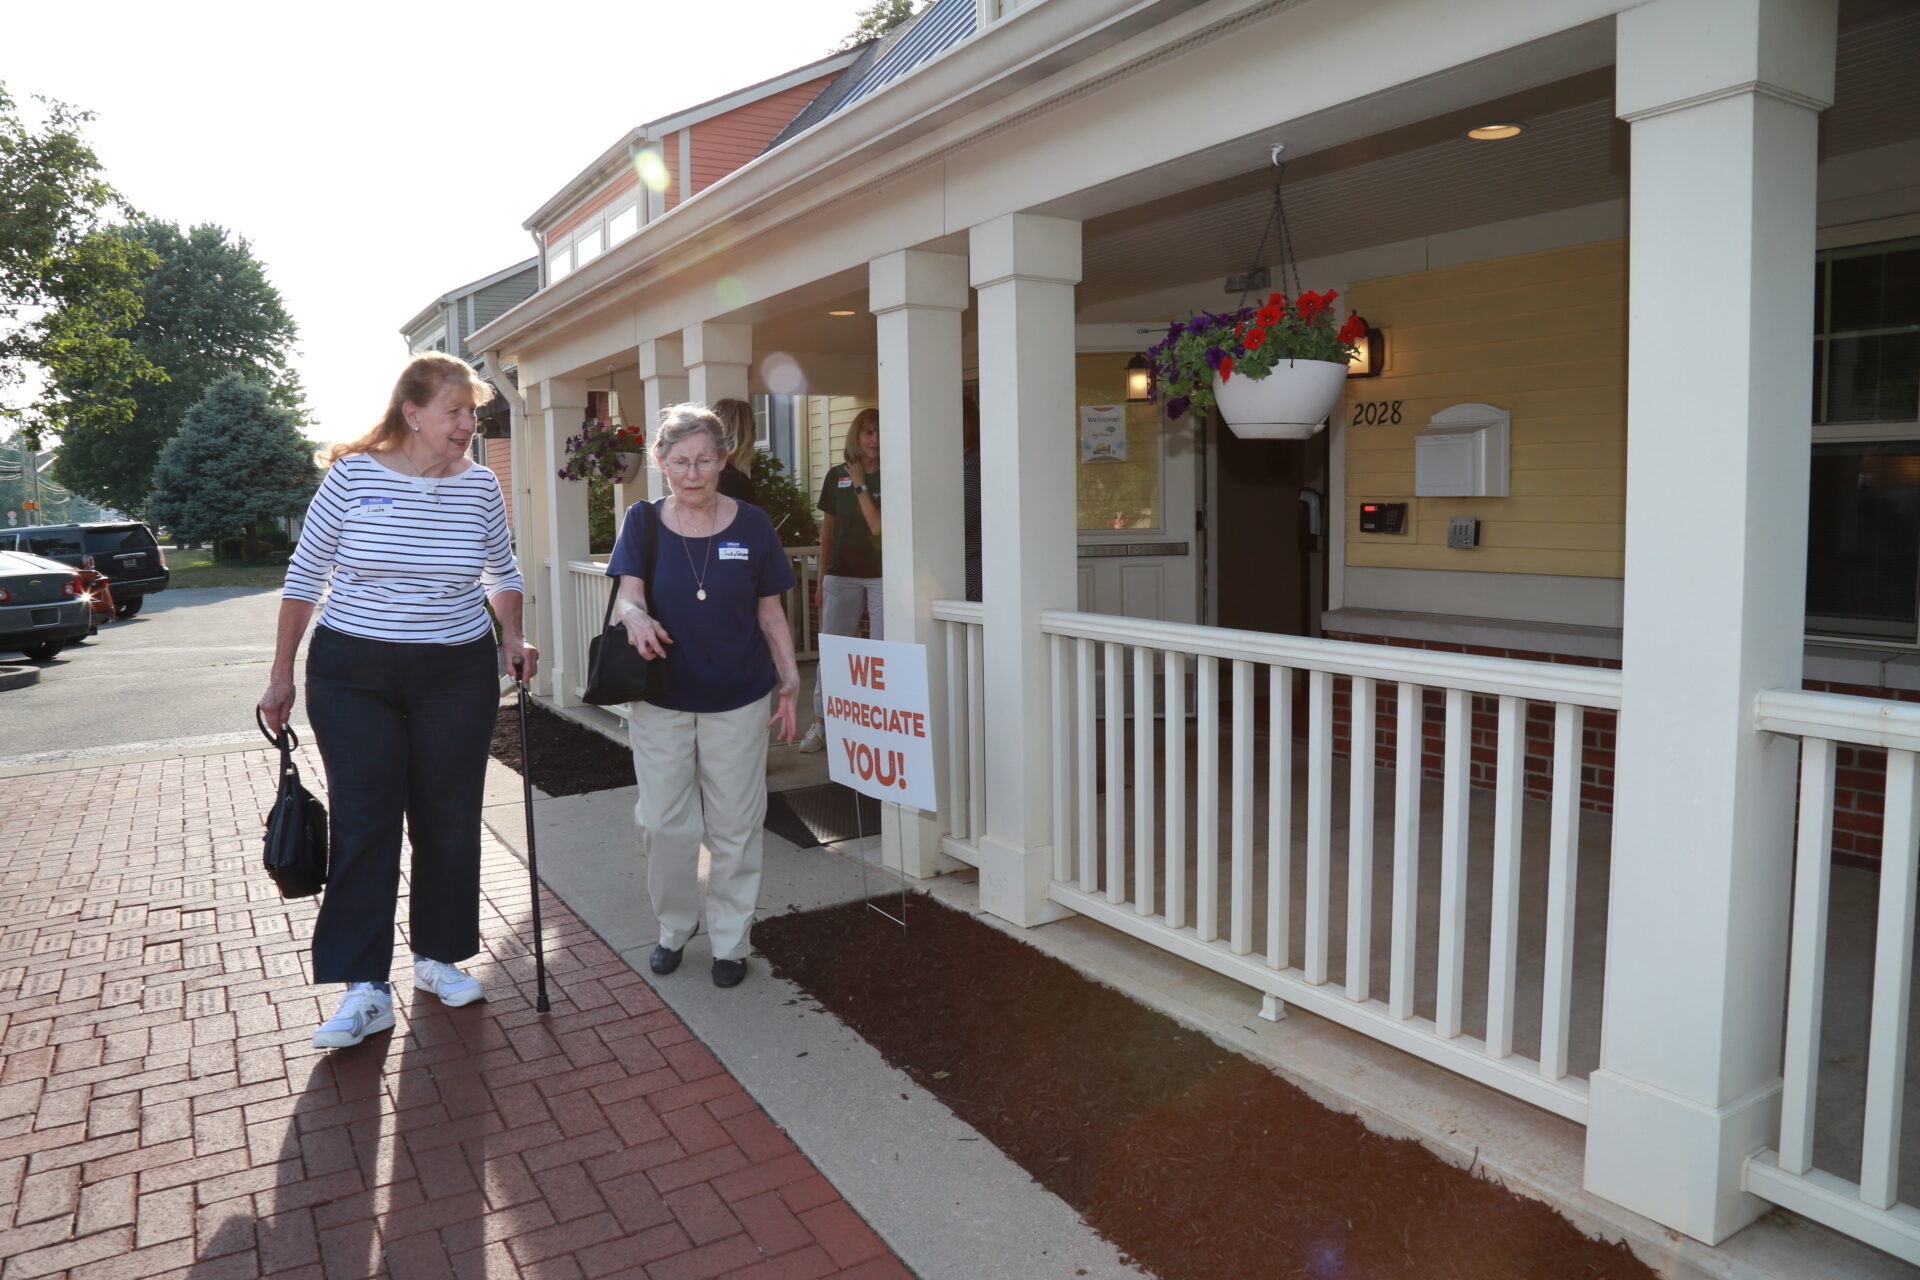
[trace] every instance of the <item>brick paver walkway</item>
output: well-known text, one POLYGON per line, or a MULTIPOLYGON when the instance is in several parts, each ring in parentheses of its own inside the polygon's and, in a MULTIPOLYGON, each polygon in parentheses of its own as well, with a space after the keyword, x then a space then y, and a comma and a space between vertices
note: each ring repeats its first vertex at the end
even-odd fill
MULTIPOLYGON (((400 1027, 357 1048, 326 1056, 309 1045, 323 999, 303 978, 315 901, 283 902, 256 864, 260 823, 273 783, 268 752, 240 752, 0 779, 0 1280, 254 1277, 617 1277, 654 1280, 907 1277, 907 1270, 637 975, 550 895, 543 895, 552 1014, 533 1013, 526 871, 489 837, 484 876, 482 976, 492 999, 453 1011, 396 984, 400 1027)), ((317 791, 322 770, 308 751, 302 769, 317 791)))

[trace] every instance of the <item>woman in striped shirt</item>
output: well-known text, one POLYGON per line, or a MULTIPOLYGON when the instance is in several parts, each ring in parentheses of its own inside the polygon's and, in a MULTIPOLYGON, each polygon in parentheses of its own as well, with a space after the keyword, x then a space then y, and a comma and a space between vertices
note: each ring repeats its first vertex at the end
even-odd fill
POLYGON ((403 821, 412 849, 410 921, 414 987, 455 1006, 485 997, 480 982, 455 966, 477 954, 482 787, 499 697, 499 654, 526 679, 534 676, 538 655, 522 634, 523 584, 512 554, 498 480, 466 457, 478 407, 494 393, 461 359, 427 352, 405 366, 382 421, 363 438, 333 448, 287 572, 274 665, 260 708, 275 731, 289 721, 294 700, 293 659, 317 604, 326 596, 306 662, 309 716, 325 766, 331 807, 331 867, 313 939, 314 981, 348 986, 339 1008, 314 1034, 315 1046, 339 1049, 394 1025, 390 979, 403 821), (498 651, 485 604, 490 600, 502 631, 498 651))

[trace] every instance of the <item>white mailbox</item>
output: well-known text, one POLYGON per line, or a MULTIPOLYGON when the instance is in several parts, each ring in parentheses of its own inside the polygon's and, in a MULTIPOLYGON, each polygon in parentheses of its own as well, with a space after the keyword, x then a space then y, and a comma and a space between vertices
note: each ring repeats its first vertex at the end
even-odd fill
POLYGON ((1510 416, 1507 411, 1487 404, 1471 403, 1452 406, 1438 413, 1415 436, 1415 495, 1423 497, 1450 497, 1507 496, 1509 491, 1509 450, 1510 416))

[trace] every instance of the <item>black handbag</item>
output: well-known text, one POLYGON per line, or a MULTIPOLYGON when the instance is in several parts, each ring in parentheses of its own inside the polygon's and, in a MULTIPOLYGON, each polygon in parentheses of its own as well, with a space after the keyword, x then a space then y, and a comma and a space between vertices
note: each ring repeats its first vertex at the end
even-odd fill
MULTIPOLYGON (((640 701, 662 692, 666 660, 645 658, 633 647, 623 623, 612 621, 620 583, 616 578, 610 587, 601 630, 589 643, 587 679, 581 700, 591 705, 602 706, 640 701)), ((644 522, 642 558, 645 588, 650 612, 654 571, 657 512, 651 503, 636 503, 644 522)))
POLYGON ((265 822, 263 865, 286 899, 318 894, 326 883, 328 864, 328 817, 324 805, 305 788, 291 756, 299 740, 289 724, 278 736, 268 731, 262 712, 256 707, 256 720, 263 733, 280 751, 278 794, 265 822))

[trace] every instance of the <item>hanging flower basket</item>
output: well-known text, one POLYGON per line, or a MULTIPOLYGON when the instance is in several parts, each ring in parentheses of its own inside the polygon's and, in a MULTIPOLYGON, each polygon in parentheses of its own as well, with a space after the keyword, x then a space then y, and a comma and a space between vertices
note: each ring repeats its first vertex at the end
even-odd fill
POLYGON ((1147 353, 1154 366, 1156 397, 1164 397, 1168 416, 1176 419, 1190 410, 1217 407, 1236 434, 1248 438, 1307 438, 1316 432, 1340 399, 1355 341, 1365 332, 1365 322, 1355 314, 1336 329, 1331 309, 1338 292, 1304 292, 1293 303, 1279 293, 1270 294, 1267 305, 1224 314, 1203 313, 1170 324, 1166 338, 1147 353))
POLYGON ((1217 408, 1235 435, 1249 439, 1306 439, 1321 430, 1343 393, 1348 369, 1345 363, 1321 360, 1280 361, 1264 378, 1256 380, 1241 373, 1224 382, 1216 372, 1211 385, 1217 408))
POLYGON ((557 473, 559 478, 574 481, 600 480, 627 483, 639 475, 645 464, 645 437, 641 426, 592 421, 584 424, 581 433, 565 440, 566 462, 557 473))

